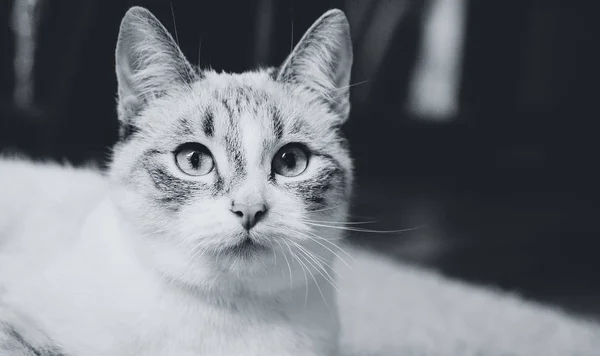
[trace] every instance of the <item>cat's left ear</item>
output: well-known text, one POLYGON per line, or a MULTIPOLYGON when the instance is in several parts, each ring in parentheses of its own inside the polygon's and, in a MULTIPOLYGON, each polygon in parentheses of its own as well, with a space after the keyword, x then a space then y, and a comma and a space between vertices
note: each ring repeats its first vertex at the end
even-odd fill
POLYGON ((151 100, 159 97, 174 87, 192 83, 195 79, 196 75, 192 67, 186 59, 171 35, 155 16, 147 9, 140 7, 132 7, 125 15, 121 23, 116 50, 116 70, 118 82, 118 108, 120 121, 126 125, 132 125, 131 120, 151 100))
POLYGON ((345 15, 341 10, 333 9, 321 16, 307 31, 278 71, 277 80, 281 82, 290 83, 301 85, 321 96, 340 119, 342 123, 347 120, 350 111, 349 90, 351 71, 353 56, 349 24, 345 15))

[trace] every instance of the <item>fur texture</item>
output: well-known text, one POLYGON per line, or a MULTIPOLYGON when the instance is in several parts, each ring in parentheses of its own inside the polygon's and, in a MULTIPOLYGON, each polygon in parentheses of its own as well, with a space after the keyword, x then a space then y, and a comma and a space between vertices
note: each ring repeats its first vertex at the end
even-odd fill
MULTIPOLYGON (((10 356, 37 355, 105 356, 132 355, 338 355, 338 306, 342 312, 342 354, 369 355, 593 355, 599 348, 599 327, 511 297, 443 280, 434 274, 390 263, 356 250, 353 270, 342 269, 339 296, 333 295, 335 260, 340 230, 326 226, 345 221, 352 182, 352 165, 338 128, 347 118, 349 76, 352 56, 348 24, 342 12, 333 9, 316 22, 280 68, 241 74, 226 74, 196 70, 189 65, 166 30, 146 9, 132 8, 123 19, 117 47, 118 104, 122 138, 114 150, 113 160, 107 175, 95 170, 13 160, 0 160, 0 353, 10 356), (308 152, 306 169, 289 177, 274 168, 274 160, 289 143, 308 152), (237 204, 264 206, 260 220, 251 230, 243 226, 232 207, 237 204), (197 168, 199 162, 215 164, 201 174, 182 168, 183 163, 197 168)), ((304 160, 297 158, 285 161, 291 165, 304 160)))
MULTIPOLYGON (((237 74, 218 73, 191 68, 169 33, 149 11, 136 7, 129 10, 122 21, 116 51, 116 64, 121 141, 116 145, 107 178, 96 175, 81 186, 63 184, 94 173, 43 166, 36 169, 14 161, 2 167, 16 173, 23 168, 23 175, 56 174, 64 188, 38 194, 15 191, 2 202, 15 215, 1 222, 0 269, 1 303, 8 311, 26 316, 42 335, 32 345, 13 321, 6 319, 4 335, 23 347, 22 352, 51 349, 74 355, 334 355, 337 349, 338 327, 333 288, 333 261, 340 230, 325 227, 330 222, 344 222, 351 192, 352 166, 339 126, 348 118, 348 92, 352 57, 349 30, 344 13, 334 9, 320 17, 280 68, 237 74), (239 206, 261 206, 259 222, 251 228, 241 223, 239 206), (36 219, 24 225, 18 223, 26 211, 36 219), (211 168, 196 175, 199 162, 211 168), (294 170, 304 163, 297 172, 288 175, 277 167, 294 170), (60 199, 75 199, 64 205, 60 199)), ((20 184, 7 177, 6 187, 20 184)))
MULTIPOLYGON (((0 313, 6 326, 17 329, 24 339, 38 350, 53 348, 59 350, 57 340, 41 331, 44 327, 60 329, 66 340, 84 338, 98 341, 81 347, 131 344, 132 338, 141 343, 135 350, 125 349, 120 354, 156 354, 160 344, 178 343, 195 318, 191 314, 185 319, 181 314, 184 304, 174 309, 168 308, 166 301, 156 302, 163 309, 151 308, 154 317, 169 316, 171 322, 155 330, 147 320, 137 320, 137 331, 130 328, 141 309, 147 310, 148 288, 138 289, 144 282, 129 278, 128 263, 117 263, 118 257, 110 250, 110 261, 102 261, 102 253, 96 251, 94 260, 70 262, 63 267, 62 278, 71 275, 69 284, 58 284, 56 270, 41 276, 42 266, 53 265, 65 257, 61 250, 72 245, 73 233, 67 232, 90 213, 88 207, 94 206, 110 189, 107 180, 97 171, 67 168, 63 166, 0 160, 0 201, 2 214, 0 218, 0 286, 0 313), (7 285, 17 285, 21 288, 35 289, 37 294, 24 293, 30 300, 21 303, 37 308, 27 310, 30 317, 19 311, 7 299, 7 285), (66 323, 59 328, 56 323, 68 317, 81 321, 76 326, 66 323), (54 323, 42 322, 39 317, 51 313, 57 315, 54 323), (15 238, 8 236, 28 236, 21 247, 15 238), (38 297, 42 286, 46 288, 45 298, 38 297), (85 299, 73 303, 72 296, 85 299)), ((342 255, 349 265, 336 261, 338 291, 336 299, 340 315, 341 335, 340 355, 358 356, 437 355, 462 356, 526 356, 537 355, 560 356, 596 356, 600 347, 600 324, 576 318, 558 310, 526 301, 517 296, 450 280, 433 272, 388 260, 377 255, 343 246, 352 258, 342 255)), ((35 355, 25 348, 13 336, 0 333, 1 355, 35 355)), ((190 338, 209 337, 225 338, 235 332, 236 328, 214 330, 209 336, 194 329, 190 338)), ((78 354, 62 350, 58 353, 49 353, 40 355, 103 355, 85 350, 78 354)), ((99 244, 98 248, 107 251, 115 248, 113 238, 99 244)), ((280 334, 265 341, 269 345, 285 336, 280 334)), ((237 355, 252 355, 253 349, 248 347, 237 355)), ((171 289, 159 284, 164 293, 172 296, 171 289)), ((298 291, 304 313, 304 291, 298 291)), ((319 299, 318 291, 311 290, 314 298, 319 299)), ((210 355, 230 355, 216 352, 210 355)))

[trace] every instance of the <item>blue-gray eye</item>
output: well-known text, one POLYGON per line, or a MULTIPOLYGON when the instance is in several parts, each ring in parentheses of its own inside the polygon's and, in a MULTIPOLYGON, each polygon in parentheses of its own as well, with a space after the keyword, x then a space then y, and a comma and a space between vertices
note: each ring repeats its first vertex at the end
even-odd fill
POLYGON ((184 173, 193 176, 201 176, 210 173, 214 168, 214 160, 210 152, 206 146, 196 143, 188 143, 179 147, 175 152, 176 163, 179 169, 184 173))
POLYGON ((280 149, 273 158, 272 165, 272 171, 279 175, 286 177, 294 177, 303 173, 306 169, 308 165, 309 157, 308 151, 300 144, 288 144, 280 149))

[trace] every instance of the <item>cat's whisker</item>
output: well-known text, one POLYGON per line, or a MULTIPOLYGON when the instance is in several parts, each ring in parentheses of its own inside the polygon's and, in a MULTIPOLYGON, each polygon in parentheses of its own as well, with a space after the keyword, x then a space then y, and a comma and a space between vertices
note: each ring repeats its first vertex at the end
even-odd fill
MULTIPOLYGON (((337 249, 344 254, 349 258, 354 261, 354 257, 340 246, 337 244, 331 241, 331 239, 327 239, 320 236, 311 230, 306 232, 312 236, 307 236, 307 237, 319 240, 324 242, 327 243, 333 247, 337 249)), ((339 258, 344 262, 345 261, 338 256, 335 256, 339 258)))
POLYGON ((376 233, 387 234, 400 233, 422 229, 428 225, 423 225, 415 227, 403 229, 395 230, 383 230, 365 229, 356 227, 340 226, 307 222, 309 221, 304 221, 306 224, 314 226, 341 230, 357 232, 368 233, 376 233))
POLYGON ((263 266, 263 274, 267 275, 268 273, 268 269, 266 264, 263 259, 259 259, 260 262, 263 266))
POLYGON ((307 269, 305 268, 306 266, 299 261, 287 242, 284 241, 284 242, 288 248, 289 252, 293 259, 300 263, 299 264, 303 273, 305 280, 305 304, 304 302, 305 307, 306 307, 308 299, 308 294, 309 284, 306 272, 307 269))
MULTIPOLYGON (((327 308, 330 309, 330 308, 322 291, 321 287, 320 287, 318 282, 311 270, 307 267, 305 263, 302 261, 301 256, 298 256, 292 252, 292 256, 296 258, 297 262, 303 266, 308 272, 315 283, 316 286, 327 308)), ((287 244, 288 243, 284 241, 284 243, 286 243, 287 244)))
MULTIPOLYGON (((324 303, 329 310, 330 310, 330 307, 322 290, 317 280, 311 270, 306 267, 307 270, 311 276, 311 277, 315 283, 316 286, 318 291, 321 296, 324 303)), ((301 262, 301 256, 299 256, 298 261, 301 262)))
POLYGON ((293 286, 293 278, 291 266, 283 248, 283 247, 278 240, 275 240, 279 245, 282 252, 282 254, 287 264, 289 272, 290 282, 290 290, 293 286))
POLYGON ((319 262, 314 256, 314 254, 307 250, 299 244, 295 243, 294 244, 300 253, 301 252, 305 257, 307 262, 313 266, 318 273, 332 285, 335 289, 339 291, 339 289, 334 279, 325 268, 322 263, 319 262))
POLYGON ((306 273, 306 269, 301 264, 301 269, 303 273, 305 281, 305 294, 304 307, 306 307, 307 306, 308 298, 309 285, 308 278, 306 273))
POLYGON ((313 253, 304 247, 304 251, 307 253, 311 254, 311 257, 319 262, 319 264, 325 267, 332 269, 334 268, 333 265, 333 261, 327 259, 315 253, 313 253))
POLYGON ((349 254, 340 247, 330 241, 327 240, 311 232, 309 232, 309 233, 314 236, 311 236, 307 234, 297 231, 295 232, 301 235, 301 236, 309 239, 315 242, 330 252, 349 268, 351 269, 351 267, 346 260, 342 258, 342 257, 329 247, 325 245, 317 239, 315 238, 318 238, 328 242, 333 246, 337 248, 341 251, 346 254, 351 258, 353 257, 349 255, 349 254))
POLYGON ((331 263, 332 262, 327 260, 323 257, 306 249, 305 247, 294 241, 289 241, 292 243, 299 249, 303 250, 308 253, 311 254, 312 257, 317 259, 318 260, 320 264, 324 265, 330 268, 333 268, 331 263))
MULTIPOLYGON (((277 241, 275 241, 277 244, 279 248, 279 251, 283 254, 285 254, 285 250, 284 252, 282 245, 277 241)), ((285 269, 283 268, 281 269, 282 277, 284 280, 285 278, 285 269)), ((276 255, 276 251, 274 251, 275 256, 276 255)))
POLYGON ((348 225, 354 225, 373 224, 378 222, 376 221, 364 221, 354 222, 350 221, 348 222, 338 221, 334 221, 314 220, 308 220, 304 219, 300 221, 311 223, 335 224, 348 225))

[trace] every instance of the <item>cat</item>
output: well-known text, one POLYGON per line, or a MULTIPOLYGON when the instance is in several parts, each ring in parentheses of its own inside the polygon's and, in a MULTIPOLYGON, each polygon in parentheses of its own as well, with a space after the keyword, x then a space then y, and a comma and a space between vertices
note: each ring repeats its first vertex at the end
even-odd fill
POLYGON ((134 6, 123 16, 115 50, 120 134, 106 175, 92 171, 40 165, 33 168, 16 161, 2 163, 3 170, 32 177, 44 175, 44 187, 22 181, 31 190, 3 197, 2 211, 8 213, 0 222, 0 307, 25 318, 0 316, 4 326, 4 338, 22 346, 12 354, 44 354, 48 350, 66 355, 337 355, 338 324, 332 264, 340 231, 324 228, 321 223, 345 221, 352 187, 352 163, 340 127, 349 116, 349 91, 352 50, 348 21, 342 11, 335 9, 326 12, 313 24, 280 67, 237 74, 219 73, 192 67, 164 26, 146 9, 134 6), (22 206, 34 223, 16 226, 10 211, 23 213, 22 206))
POLYGON ((338 131, 350 112, 348 93, 352 55, 348 23, 340 10, 331 10, 316 21, 280 67, 240 74, 220 74, 191 67, 164 27, 146 10, 135 6, 124 17, 117 45, 118 111, 121 129, 108 171, 15 159, 0 159, 0 356, 238 355, 467 356, 597 356, 600 349, 600 325, 504 292, 454 281, 430 271, 394 261, 341 243, 341 229, 325 228, 345 221, 354 181, 347 143, 338 131))

